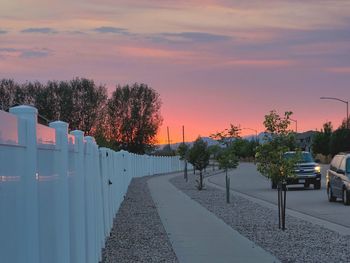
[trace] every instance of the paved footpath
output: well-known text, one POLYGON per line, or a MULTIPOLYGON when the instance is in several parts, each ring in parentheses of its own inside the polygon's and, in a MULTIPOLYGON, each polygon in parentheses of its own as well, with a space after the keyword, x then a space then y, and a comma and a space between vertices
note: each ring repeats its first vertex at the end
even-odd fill
POLYGON ((153 199, 157 207, 158 212, 162 222, 168 235, 173 248, 180 262, 184 263, 188 262, 193 263, 218 262, 243 262, 247 263, 254 262, 280 262, 276 258, 243 236, 226 224, 220 219, 172 185, 168 180, 177 175, 167 175, 152 178, 147 182, 153 199))

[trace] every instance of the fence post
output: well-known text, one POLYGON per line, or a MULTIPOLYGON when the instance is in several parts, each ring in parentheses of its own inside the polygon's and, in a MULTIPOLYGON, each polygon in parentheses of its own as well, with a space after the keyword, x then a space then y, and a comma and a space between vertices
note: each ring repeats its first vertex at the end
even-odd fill
POLYGON ((107 158, 109 157, 108 148, 101 148, 99 149, 100 155, 100 173, 102 180, 102 188, 103 204, 103 208, 104 228, 104 235, 106 238, 109 232, 109 198, 108 194, 109 184, 113 182, 109 182, 108 173, 108 162, 107 158))
POLYGON ((123 157, 123 154, 120 150, 119 152, 115 152, 114 156, 116 165, 116 175, 117 183, 116 187, 117 199, 116 210, 117 212, 123 200, 123 185, 125 173, 124 172, 124 165, 125 165, 123 157))
POLYGON ((116 184, 115 175, 115 166, 116 164, 114 159, 114 155, 112 150, 108 149, 109 154, 111 158, 109 160, 109 170, 108 177, 111 182, 115 182, 108 188, 109 200, 109 234, 113 224, 113 220, 115 212, 115 190, 114 190, 117 183, 116 184))
POLYGON ((96 223, 95 222, 96 243, 96 252, 97 262, 100 262, 102 260, 102 256, 101 251, 104 246, 105 240, 104 236, 103 217, 103 212, 102 189, 102 178, 100 174, 100 169, 99 167, 100 163, 99 159, 100 157, 99 150, 94 138, 92 136, 93 140, 93 168, 94 190, 95 213, 95 217, 96 223))
POLYGON ((93 137, 85 136, 86 143, 85 146, 85 189, 86 211, 86 250, 87 254, 86 255, 87 263, 93 263, 98 262, 96 247, 97 242, 96 229, 96 208, 94 184, 94 178, 93 165, 94 165, 93 161, 94 155, 93 157, 94 146, 95 142, 93 137))
POLYGON ((56 245, 56 255, 55 262, 70 262, 70 229, 69 225, 70 221, 69 208, 68 175, 68 123, 60 121, 50 122, 49 127, 56 129, 56 143, 58 151, 56 153, 57 158, 55 164, 57 168, 58 176, 57 184, 55 189, 55 193, 56 211, 56 220, 57 220, 53 226, 55 229, 55 238, 56 242, 52 242, 56 245))
POLYGON ((73 219, 70 223, 71 229, 70 233, 71 239, 71 262, 84 263, 86 262, 85 239, 86 239, 85 224, 85 207, 84 188, 85 184, 84 165, 84 132, 79 130, 74 130, 69 133, 75 137, 75 148, 77 152, 74 156, 75 156, 75 164, 76 172, 75 177, 74 184, 70 185, 70 213, 75 213, 70 217, 73 219))
POLYGON ((17 247, 16 247, 19 258, 19 262, 23 262, 34 263, 39 262, 39 216, 38 197, 37 164, 37 138, 36 134, 37 116, 38 112, 36 108, 29 106, 22 106, 24 105, 10 108, 9 112, 17 116, 22 123, 20 123, 19 131, 19 144, 23 144, 26 146, 24 156, 24 164, 23 175, 21 176, 20 191, 22 193, 22 197, 20 201, 23 217, 17 220, 20 220, 18 232, 21 236, 17 247))

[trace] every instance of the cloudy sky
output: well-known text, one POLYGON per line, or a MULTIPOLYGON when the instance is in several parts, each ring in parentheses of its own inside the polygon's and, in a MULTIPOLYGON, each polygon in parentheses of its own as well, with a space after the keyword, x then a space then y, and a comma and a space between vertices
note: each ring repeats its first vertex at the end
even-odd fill
MULTIPOLYGON (((337 127, 346 114, 345 104, 329 100, 320 100, 320 96, 331 96, 350 101, 350 0, 272 0, 268 1, 248 0, 176 0, 59 0, 1 0, 0 17, 0 78, 14 78, 18 82, 35 79, 44 82, 50 79, 67 80, 76 77, 93 78, 97 84, 105 84, 111 92, 117 84, 146 83, 159 92, 163 101, 162 112, 164 122, 159 135, 160 142, 164 142, 167 125, 170 129, 171 140, 175 142, 181 139, 181 128, 184 124, 188 141, 199 135, 205 136, 228 127, 230 123, 262 132, 264 115, 273 109, 281 113, 287 110, 293 111, 299 130, 320 129, 325 121, 332 121, 337 127)), ((243 131, 245 135, 252 133, 249 129, 243 131)))

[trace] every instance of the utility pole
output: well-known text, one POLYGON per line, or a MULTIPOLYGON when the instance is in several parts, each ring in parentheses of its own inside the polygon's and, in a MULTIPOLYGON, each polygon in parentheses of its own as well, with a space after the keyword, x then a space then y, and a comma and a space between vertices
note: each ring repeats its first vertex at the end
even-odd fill
POLYGON ((185 139, 184 130, 184 124, 182 127, 183 141, 183 143, 185 143, 185 139))
POLYGON ((169 128, 167 125, 167 135, 169 150, 170 148, 170 137, 169 132, 169 128))
MULTIPOLYGON (((185 155, 184 164, 185 168, 184 166, 184 178, 186 181, 186 182, 188 181, 188 177, 187 164, 187 152, 185 155)), ((184 126, 183 124, 182 129, 183 141, 183 145, 185 145, 185 137, 184 126)))
POLYGON ((296 119, 292 119, 290 118, 291 121, 295 122, 295 132, 298 133, 298 123, 296 119))

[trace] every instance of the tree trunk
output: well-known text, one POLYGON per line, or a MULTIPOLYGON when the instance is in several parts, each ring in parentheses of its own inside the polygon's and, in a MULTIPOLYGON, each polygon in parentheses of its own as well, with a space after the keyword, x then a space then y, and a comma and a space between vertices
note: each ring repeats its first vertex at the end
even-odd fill
POLYGON ((199 185, 198 189, 201 190, 203 189, 203 177, 202 170, 200 170, 200 177, 199 175, 200 179, 199 177, 200 181, 199 179, 199 185))
POLYGON ((287 184, 283 183, 282 188, 284 194, 283 195, 283 200, 282 215, 282 229, 284 232, 285 228, 285 222, 286 206, 286 185, 287 184))
POLYGON ((281 187, 279 182, 277 186, 278 192, 277 191, 278 195, 278 219, 279 229, 281 229, 281 197, 280 192, 281 194, 281 187))
POLYGON ((226 180, 226 202, 229 203, 230 203, 230 178, 228 177, 228 173, 227 169, 225 170, 226 174, 225 178, 226 180))
POLYGON ((278 211, 279 225, 279 229, 285 230, 285 223, 286 205, 286 184, 281 182, 279 182, 278 185, 278 211))

